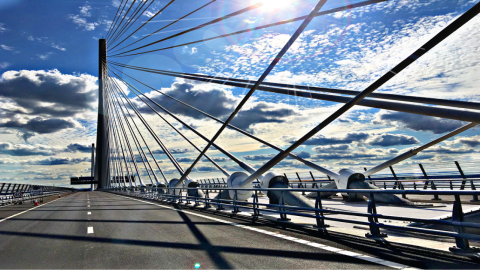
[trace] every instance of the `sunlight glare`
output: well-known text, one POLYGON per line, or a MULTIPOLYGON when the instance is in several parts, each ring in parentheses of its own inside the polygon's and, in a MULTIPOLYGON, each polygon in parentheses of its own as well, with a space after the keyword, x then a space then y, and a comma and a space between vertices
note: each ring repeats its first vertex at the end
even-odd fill
POLYGON ((287 8, 287 7, 291 6, 292 2, 292 0, 251 0, 251 3, 254 4, 258 3, 262 3, 264 5, 259 9, 262 9, 264 11, 271 11, 279 9, 287 8))

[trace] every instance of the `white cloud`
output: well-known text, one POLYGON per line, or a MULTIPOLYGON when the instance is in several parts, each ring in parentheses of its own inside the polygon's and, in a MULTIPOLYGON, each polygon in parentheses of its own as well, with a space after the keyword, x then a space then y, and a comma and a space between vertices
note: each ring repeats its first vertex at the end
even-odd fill
POLYGON ((6 28, 4 23, 0 23, 0 33, 2 33, 8 31, 8 29, 6 28))
POLYGON ((91 6, 87 5, 84 6, 80 7, 80 14, 83 16, 87 17, 91 17, 91 12, 90 14, 91 6))
POLYGON ((5 50, 12 51, 14 50, 14 47, 12 47, 5 45, 1 44, 0 47, 5 50))
POLYGON ((0 62, 0 69, 4 69, 10 66, 10 63, 6 62, 0 62))
POLYGON ((59 50, 64 51, 66 51, 66 49, 62 47, 58 46, 60 45, 52 44, 52 47, 59 50))
POLYGON ((143 15, 149 18, 153 17, 158 11, 152 10, 154 11, 147 11, 149 10, 145 11, 142 15, 143 15))
POLYGON ((41 54, 36 54, 36 56, 37 56, 39 60, 47 60, 50 56, 51 54, 52 56, 53 52, 47 52, 49 53, 41 54))
POLYGON ((100 24, 97 22, 86 22, 88 21, 84 18, 80 17, 80 15, 73 15, 71 14, 67 17, 70 19, 76 24, 81 27, 83 27, 86 31, 90 31, 95 30, 95 28, 100 24))

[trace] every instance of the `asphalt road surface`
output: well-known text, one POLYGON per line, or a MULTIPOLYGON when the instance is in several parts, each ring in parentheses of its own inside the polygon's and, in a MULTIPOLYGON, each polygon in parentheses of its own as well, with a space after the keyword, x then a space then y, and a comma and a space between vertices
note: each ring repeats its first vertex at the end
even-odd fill
MULTIPOLYGON (((0 223, 0 268, 111 268, 116 269, 135 268, 194 269, 197 262, 201 269, 220 268, 267 269, 385 269, 389 263, 398 264, 422 268, 477 268, 479 264, 446 253, 430 254, 426 251, 408 250, 397 247, 377 245, 371 240, 334 236, 320 237, 293 230, 284 230, 260 223, 253 225, 246 220, 238 219, 191 210, 177 211, 171 206, 159 206, 129 198, 101 192, 79 192, 22 213, 25 209, 18 210, 15 217, 2 215, 0 223), (227 222, 234 222, 254 229, 247 229, 241 226, 233 226, 227 222), (284 238, 273 235, 268 235, 264 232, 284 234, 284 238), (368 255, 370 259, 358 259, 358 254, 368 255), (379 263, 375 263, 376 258, 380 258, 379 263), (321 248, 311 245, 317 243, 321 248)), ((0 209, 0 213, 14 213, 12 209, 5 207, 0 209)))

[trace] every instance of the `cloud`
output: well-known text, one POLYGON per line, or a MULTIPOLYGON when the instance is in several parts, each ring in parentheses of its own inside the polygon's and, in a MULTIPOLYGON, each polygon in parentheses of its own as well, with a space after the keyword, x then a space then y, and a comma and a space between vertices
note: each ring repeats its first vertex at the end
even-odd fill
POLYGON ((211 166, 199 166, 194 168, 199 172, 213 172, 217 171, 217 172, 219 171, 218 168, 211 166))
POLYGON ((395 126, 402 126, 409 129, 417 131, 427 131, 431 132, 435 134, 439 134, 449 132, 462 126, 465 124, 464 122, 453 120, 412 114, 399 112, 392 112, 388 113, 381 113, 377 115, 377 120, 373 122, 378 124, 380 123, 395 126))
MULTIPOLYGON (((233 110, 233 106, 237 103, 238 99, 229 92, 219 89, 211 89, 205 90, 195 86, 197 84, 174 82, 170 88, 162 88, 162 92, 177 98, 188 104, 212 115, 218 117, 229 114, 233 110)), ((198 119, 204 118, 203 115, 177 102, 173 102, 168 98, 156 92, 151 92, 148 96, 161 105, 169 104, 168 109, 171 113, 184 115, 198 119)), ((153 112, 139 100, 135 99, 144 112, 149 113, 153 112)))
POLYGON ((8 31, 8 29, 6 28, 4 23, 0 23, 0 33, 2 33, 8 31))
POLYGON ((264 102, 259 102, 251 108, 246 110, 240 111, 236 117, 231 121, 231 124, 241 129, 249 129, 252 125, 260 123, 281 123, 285 122, 284 118, 294 114, 293 110, 289 108, 280 108, 277 106, 264 102))
POLYGON ((15 113, 12 117, 21 112, 26 115, 30 115, 35 116, 40 115, 48 117, 70 117, 91 110, 96 103, 92 102, 96 99, 98 86, 96 84, 96 77, 84 74, 78 75, 71 75, 63 74, 56 70, 45 71, 41 70, 34 71, 23 70, 19 71, 8 71, 2 74, 0 78, 0 95, 4 102, 9 102, 15 105, 15 113))
MULTIPOLYGON (((209 157, 216 162, 227 162, 232 161, 228 158, 222 157, 209 157)), ((203 161, 208 161, 209 163, 208 159, 204 158, 206 159, 203 159, 203 161)))
POLYGON ((43 119, 38 117, 25 122, 27 123, 22 123, 16 120, 11 120, 4 123, 0 123, 0 127, 12 128, 20 130, 25 130, 42 134, 53 133, 65 129, 77 127, 76 123, 70 120, 58 119, 43 119))
POLYGON ((36 145, 16 144, 12 144, 7 142, 5 143, 0 143, 0 154, 8 155, 13 156, 32 156, 36 155, 47 156, 55 155, 61 151, 61 149, 49 146, 43 145, 36 145))
MULTIPOLYGON (((231 114, 236 104, 240 101, 240 97, 235 97, 231 91, 222 89, 217 86, 204 83, 197 83, 175 82, 168 88, 162 88, 161 91, 205 112, 218 118, 226 117, 231 114)), ((291 108, 283 104, 269 103, 263 102, 251 102, 248 107, 243 108, 232 121, 232 125, 236 126, 242 129, 249 129, 253 125, 261 123, 281 123, 285 122, 285 118, 293 114, 298 114, 291 108)), ((207 117, 202 114, 170 99, 156 92, 150 92, 147 96, 159 104, 166 107, 172 113, 191 117, 197 119, 204 119, 207 117)), ((136 97, 135 101, 142 112, 152 114, 152 110, 136 97)))
POLYGON ((18 135, 21 139, 22 138, 26 143, 28 139, 36 135, 34 134, 36 133, 28 132, 19 132, 18 135))
POLYGON ((6 62, 0 62, 0 69, 4 69, 10 66, 10 63, 6 62))
POLYGON ((469 147, 451 147, 438 145, 429 148, 421 152, 428 153, 447 154, 461 154, 473 153, 477 152, 473 149, 469 147))
POLYGON ((90 162, 90 158, 86 157, 87 158, 69 158, 67 157, 53 158, 54 157, 42 160, 31 160, 24 163, 26 163, 32 165, 41 165, 45 166, 56 165, 72 165, 81 163, 86 162, 90 162))
POLYGON ((52 46, 52 47, 61 51, 66 51, 66 48, 64 48, 58 45, 53 43, 52 46))
POLYGON ((312 159, 330 160, 337 159, 349 159, 368 158, 375 158, 379 156, 375 154, 350 153, 347 154, 317 154, 312 156, 312 159))
POLYGON ((299 152, 293 153, 297 156, 304 159, 312 157, 311 156, 311 154, 310 153, 305 151, 303 151, 299 152))
POLYGON ((414 156, 409 159, 416 160, 421 160, 432 159, 436 156, 434 155, 422 154, 418 154, 414 156))
POLYGON ((100 24, 97 22, 86 22, 88 21, 84 18, 80 17, 80 15, 75 15, 71 14, 67 17, 70 19, 77 25, 80 27, 84 28, 84 30, 88 31, 92 31, 100 24))
POLYGON ((471 147, 476 147, 480 145, 480 136, 478 135, 470 137, 462 137, 455 139, 454 143, 459 143, 467 145, 471 147))
POLYGON ((83 16, 87 17, 91 17, 91 12, 90 14, 91 6, 87 5, 86 5, 84 6, 83 6, 79 8, 80 10, 80 14, 83 16))
POLYGON ((69 144, 66 149, 67 152, 72 152, 91 153, 92 149, 91 145, 84 145, 76 143, 72 144, 69 144))
POLYGON ((49 53, 41 54, 36 54, 36 56, 37 56, 39 60, 47 60, 50 56, 51 54, 52 56, 53 52, 47 52, 49 53))
MULTIPOLYGON (((343 144, 347 144, 355 142, 360 142, 364 141, 370 137, 370 134, 364 133, 347 133, 345 136, 341 137, 326 137, 322 135, 312 138, 306 141, 303 145, 324 145, 343 144)), ((292 145, 295 141, 289 141, 292 145)))
MULTIPOLYGON (((61 51, 66 51, 66 49, 64 48, 52 41, 47 37, 38 37, 36 38, 32 36, 28 36, 27 39, 30 41, 35 41, 35 40, 41 43, 46 45, 51 46, 51 47, 61 51)), ((37 54, 37 56, 43 60, 47 59, 48 58, 50 54, 54 54, 51 52, 50 53, 44 54, 37 54), (38 56, 41 55, 42 57, 38 56), (45 59, 42 59, 43 58, 45 59)))
POLYGON ((334 145, 322 146, 318 146, 311 149, 318 153, 323 153, 328 152, 326 153, 335 152, 344 152, 348 150, 351 150, 351 147, 348 145, 345 144, 341 145, 334 145))
POLYGON ((14 49, 14 47, 12 47, 5 45, 1 44, 0 47, 5 50, 9 51, 13 51, 14 49))
POLYGON ((143 15, 149 18, 153 17, 156 13, 156 12, 149 11, 145 11, 142 15, 143 15))
MULTIPOLYGON (((169 149, 169 152, 173 154, 183 154, 191 151, 189 149, 173 148, 174 149, 169 149)), ((164 154, 164 151, 160 149, 156 149, 158 150, 153 150, 152 153, 155 154, 164 154)))
POLYGON ((377 135, 367 141, 368 144, 374 146, 380 146, 384 147, 389 146, 404 145, 408 145, 417 144, 421 142, 415 138, 416 137, 411 136, 392 134, 380 134, 382 135, 377 135))
MULTIPOLYGON (((219 162, 227 162, 232 161, 228 158, 222 157, 209 157, 214 160, 212 161, 219 162)), ((206 158, 205 160, 207 160, 206 158)))
POLYGON ((191 163, 195 161, 195 159, 194 158, 182 157, 181 158, 177 158, 175 159, 179 162, 187 163, 191 163))
POLYGON ((254 161, 267 161, 271 159, 276 155, 274 154, 260 154, 258 155, 248 155, 242 156, 245 160, 254 161))

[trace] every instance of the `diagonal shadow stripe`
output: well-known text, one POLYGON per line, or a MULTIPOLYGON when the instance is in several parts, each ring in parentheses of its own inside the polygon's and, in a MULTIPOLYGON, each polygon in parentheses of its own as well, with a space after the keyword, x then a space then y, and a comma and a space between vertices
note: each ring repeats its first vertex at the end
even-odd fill
MULTIPOLYGON (((321 261, 350 262, 363 265, 376 265, 376 264, 339 254, 316 250, 315 252, 290 251, 275 249, 269 249, 245 247, 217 246, 210 246, 216 252, 232 253, 283 258, 294 258, 321 261)), ((31 237, 76 241, 91 242, 128 245, 147 246, 161 248, 169 248, 185 250, 205 250, 205 246, 201 244, 176 243, 159 241, 136 240, 115 238, 93 237, 89 237, 69 235, 62 235, 39 233, 0 231, 0 235, 4 235, 26 237, 31 237)))

